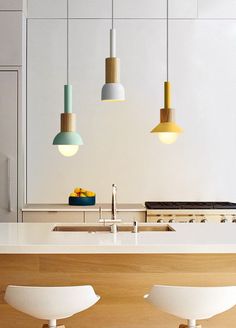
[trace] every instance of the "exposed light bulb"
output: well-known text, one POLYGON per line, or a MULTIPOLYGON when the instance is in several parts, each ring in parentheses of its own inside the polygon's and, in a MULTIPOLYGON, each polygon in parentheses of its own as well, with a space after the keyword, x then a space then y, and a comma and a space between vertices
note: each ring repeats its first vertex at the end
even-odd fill
POLYGON ((163 143, 167 144, 171 144, 175 142, 177 139, 179 133, 171 132, 159 132, 158 134, 159 140, 163 143))
POLYGON ((58 149, 61 154, 66 157, 70 157, 75 155, 78 151, 79 149, 79 145, 58 145, 58 149))

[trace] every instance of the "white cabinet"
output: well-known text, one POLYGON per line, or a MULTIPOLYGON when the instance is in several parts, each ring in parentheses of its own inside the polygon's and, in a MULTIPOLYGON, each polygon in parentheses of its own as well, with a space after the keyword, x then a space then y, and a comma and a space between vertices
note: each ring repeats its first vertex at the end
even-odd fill
POLYGON ((26 211, 28 212, 23 212, 23 222, 27 223, 32 222, 52 222, 71 223, 84 223, 84 212, 78 212, 54 211, 37 211, 39 212, 33 211, 26 211))
POLYGON ((198 6, 199 8, 199 17, 202 18, 215 18, 213 19, 222 18, 226 19, 228 18, 233 19, 231 18, 236 18, 236 1, 234 0, 223 0, 225 1, 219 0, 199 0, 198 6))
MULTIPOLYGON (((23 222, 50 222, 54 223, 58 222, 69 223, 98 223, 99 217, 99 211, 73 211, 75 212, 69 211, 23 211, 23 222)), ((141 222, 145 222, 145 212, 137 211, 127 211, 129 212, 118 211, 117 216, 118 219, 121 219, 121 222, 124 223, 132 222, 135 220, 141 222)), ((111 212, 105 210, 102 214, 102 218, 107 219, 111 219, 111 212)))
MULTIPOLYGON (((46 222, 83 223, 98 223, 100 216, 104 219, 111 219, 111 206, 107 204, 98 204, 94 206, 88 207, 84 206, 81 207, 71 206, 64 204, 30 204, 25 206, 22 210, 23 216, 23 222, 46 222), (100 208, 102 209, 101 214, 100 213, 100 208)), ((136 220, 140 222, 145 222, 146 212, 145 208, 140 204, 119 204, 117 211, 117 218, 121 219, 122 223, 132 222, 136 220)))
MULTIPOLYGON (((132 222, 135 220, 141 222, 145 222, 145 211, 119 211, 118 209, 117 214, 117 219, 121 219, 121 223, 125 223, 132 222)), ((97 223, 99 219, 99 212, 92 212, 86 211, 85 214, 85 222, 88 223, 97 223)), ((102 214, 102 218, 105 219, 111 219, 111 211, 103 211, 102 214)))
POLYGON ((11 222, 17 221, 17 105, 18 107, 17 101, 18 97, 17 90, 17 85, 18 75, 17 71, 6 71, 1 70, 0 73, 0 222, 11 222))
POLYGON ((66 16, 67 5, 66 4, 66 0, 28 0, 28 17, 31 18, 65 18, 66 16))
POLYGON ((21 66, 23 61, 22 60, 23 49, 22 45, 23 41, 23 27, 24 21, 22 12, 8 11, 0 11, 0 43, 1 47, 0 56, 0 66, 21 66))
POLYGON ((26 0, 0 0, 0 10, 22 10, 25 6, 25 4, 26 0))

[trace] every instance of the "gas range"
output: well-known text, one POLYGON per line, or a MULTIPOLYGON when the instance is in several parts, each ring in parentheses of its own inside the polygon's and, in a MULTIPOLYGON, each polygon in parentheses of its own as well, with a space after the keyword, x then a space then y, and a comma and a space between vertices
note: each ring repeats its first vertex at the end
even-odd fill
POLYGON ((172 222, 197 223, 217 222, 224 223, 236 223, 236 203, 226 202, 160 202, 146 201, 145 205, 147 209, 147 222, 167 222, 174 223, 172 222))

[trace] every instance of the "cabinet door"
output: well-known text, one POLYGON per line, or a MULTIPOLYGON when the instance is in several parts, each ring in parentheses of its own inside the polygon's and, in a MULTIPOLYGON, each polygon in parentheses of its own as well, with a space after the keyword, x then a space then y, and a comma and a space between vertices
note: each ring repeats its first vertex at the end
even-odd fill
POLYGON ((22 47, 23 23, 23 19, 22 12, 8 11, 10 12, 4 11, 0 11, 0 42, 1 46, 0 57, 0 64, 5 66, 18 65, 22 65, 22 55, 23 51, 22 47))
POLYGON ((0 222, 13 222, 17 221, 17 71, 0 71, 0 222))
POLYGON ((31 223, 34 222, 39 222, 64 223, 84 223, 84 212, 80 212, 74 211, 76 212, 50 211, 28 211, 24 211, 23 214, 23 222, 31 223))

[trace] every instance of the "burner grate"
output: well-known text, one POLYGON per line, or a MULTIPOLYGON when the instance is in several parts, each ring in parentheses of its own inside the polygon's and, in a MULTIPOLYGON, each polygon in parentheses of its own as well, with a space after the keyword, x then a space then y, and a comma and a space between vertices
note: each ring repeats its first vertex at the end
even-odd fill
POLYGON ((147 209, 193 209, 191 210, 198 209, 236 209, 236 203, 226 202, 161 202, 147 201, 146 200, 145 205, 147 209))

